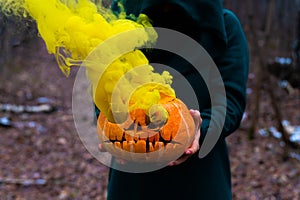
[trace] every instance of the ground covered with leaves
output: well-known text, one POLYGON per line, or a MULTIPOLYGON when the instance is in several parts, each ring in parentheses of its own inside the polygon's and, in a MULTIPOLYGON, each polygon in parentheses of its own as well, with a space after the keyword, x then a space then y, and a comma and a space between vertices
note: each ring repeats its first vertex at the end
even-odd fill
MULTIPOLYGON (((0 67, 0 104, 21 105, 32 106, 49 105, 52 109, 47 112, 12 112, 4 109, 0 110, 0 117, 2 121, 0 128, 0 199, 8 200, 13 199, 74 199, 78 200, 91 199, 105 199, 105 194, 107 182, 108 168, 92 156, 83 145, 76 131, 72 113, 72 91, 76 73, 76 69, 72 72, 70 77, 66 78, 58 68, 53 56, 48 55, 43 43, 39 40, 30 42, 21 48, 16 49, 14 60, 10 63, 0 67)), ((253 140, 248 140, 248 129, 252 118, 254 92, 250 92, 256 77, 252 76, 249 82, 249 88, 247 112, 239 130, 227 138, 231 160, 233 195, 234 199, 300 199, 300 150, 286 146, 280 139, 272 134, 270 127, 276 128, 275 117, 270 104, 270 97, 263 91, 258 126, 253 140)), ((294 125, 300 125, 300 99, 298 90, 294 95, 289 95, 283 90, 278 87, 277 92, 285 120, 294 125)))

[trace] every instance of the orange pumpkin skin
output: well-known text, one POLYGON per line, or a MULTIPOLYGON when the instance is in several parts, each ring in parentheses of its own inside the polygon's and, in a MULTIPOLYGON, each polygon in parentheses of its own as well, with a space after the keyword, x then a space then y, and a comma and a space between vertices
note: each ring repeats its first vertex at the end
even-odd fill
POLYGON ((97 123, 97 131, 100 142, 103 146, 103 148, 117 158, 121 158, 129 161, 140 162, 168 162, 176 159, 183 154, 186 148, 190 145, 194 138, 195 132, 195 126, 194 121, 187 107, 180 99, 172 97, 166 96, 159 101, 159 104, 163 106, 168 113, 169 116, 165 124, 155 130, 152 129, 147 122, 147 117, 144 110, 135 110, 129 113, 130 117, 122 124, 117 124, 109 122, 103 113, 100 113, 97 123))

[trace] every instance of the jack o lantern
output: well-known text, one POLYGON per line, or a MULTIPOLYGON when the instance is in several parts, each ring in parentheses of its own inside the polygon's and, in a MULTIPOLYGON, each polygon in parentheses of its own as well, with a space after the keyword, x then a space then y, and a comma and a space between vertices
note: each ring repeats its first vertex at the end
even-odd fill
POLYGON ((194 121, 186 105, 179 99, 174 97, 161 95, 162 96, 158 104, 154 105, 152 111, 147 113, 141 109, 137 109, 130 111, 127 118, 124 122, 119 124, 110 122, 104 114, 100 113, 97 123, 97 131, 99 139, 104 148, 114 156, 117 158, 121 158, 129 161, 140 162, 168 162, 176 159, 182 155, 185 150, 191 143, 195 134, 195 128, 194 121))

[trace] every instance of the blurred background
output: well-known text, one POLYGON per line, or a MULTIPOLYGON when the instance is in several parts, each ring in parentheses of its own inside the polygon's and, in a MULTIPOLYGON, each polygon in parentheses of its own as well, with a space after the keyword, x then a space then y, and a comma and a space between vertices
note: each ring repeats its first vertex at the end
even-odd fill
MULTIPOLYGON (((75 127, 72 114, 72 93, 73 85, 76 75, 75 69, 68 78, 62 74, 53 55, 49 55, 42 40, 38 35, 35 23, 27 19, 18 19, 11 16, 7 17, 0 13, 0 199, 105 199, 105 193, 107 181, 108 168, 95 159, 85 148, 80 140, 75 127)), ((234 11, 240 20, 249 43, 251 59, 247 93, 248 101, 243 120, 239 129, 233 134, 227 138, 231 159, 233 195, 233 199, 300 199, 300 56, 300 0, 224 0, 224 6, 234 11)), ((101 2, 106 6, 110 5, 110 0, 101 2)), ((100 4, 100 0, 94 2, 100 4)))

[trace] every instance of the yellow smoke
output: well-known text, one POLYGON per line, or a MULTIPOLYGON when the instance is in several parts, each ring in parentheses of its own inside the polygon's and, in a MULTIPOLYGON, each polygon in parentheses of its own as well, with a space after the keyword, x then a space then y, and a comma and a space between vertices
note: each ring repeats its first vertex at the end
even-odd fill
POLYGON ((115 121, 113 116, 112 109, 118 112, 123 113, 137 108, 149 110, 152 105, 158 103, 161 94, 167 95, 175 97, 175 93, 171 87, 172 77, 167 71, 161 74, 155 73, 153 67, 149 65, 148 60, 141 51, 136 49, 146 44, 155 42, 157 36, 154 29, 148 28, 151 26, 146 15, 140 15, 137 21, 125 19, 124 12, 117 17, 108 10, 88 0, 0 0, 0 6, 3 12, 25 17, 28 16, 35 20, 38 28, 39 34, 43 39, 50 54, 54 54, 60 68, 64 74, 69 75, 71 66, 79 66, 83 63, 87 70, 87 76, 91 80, 93 91, 93 99, 97 107, 107 116, 110 121, 115 121), (100 55, 93 56, 89 56, 93 51, 100 55), (102 46, 99 51, 95 50, 100 44, 102 46), (130 31, 128 35, 122 34, 130 31), (113 41, 103 46, 108 41, 113 41))

